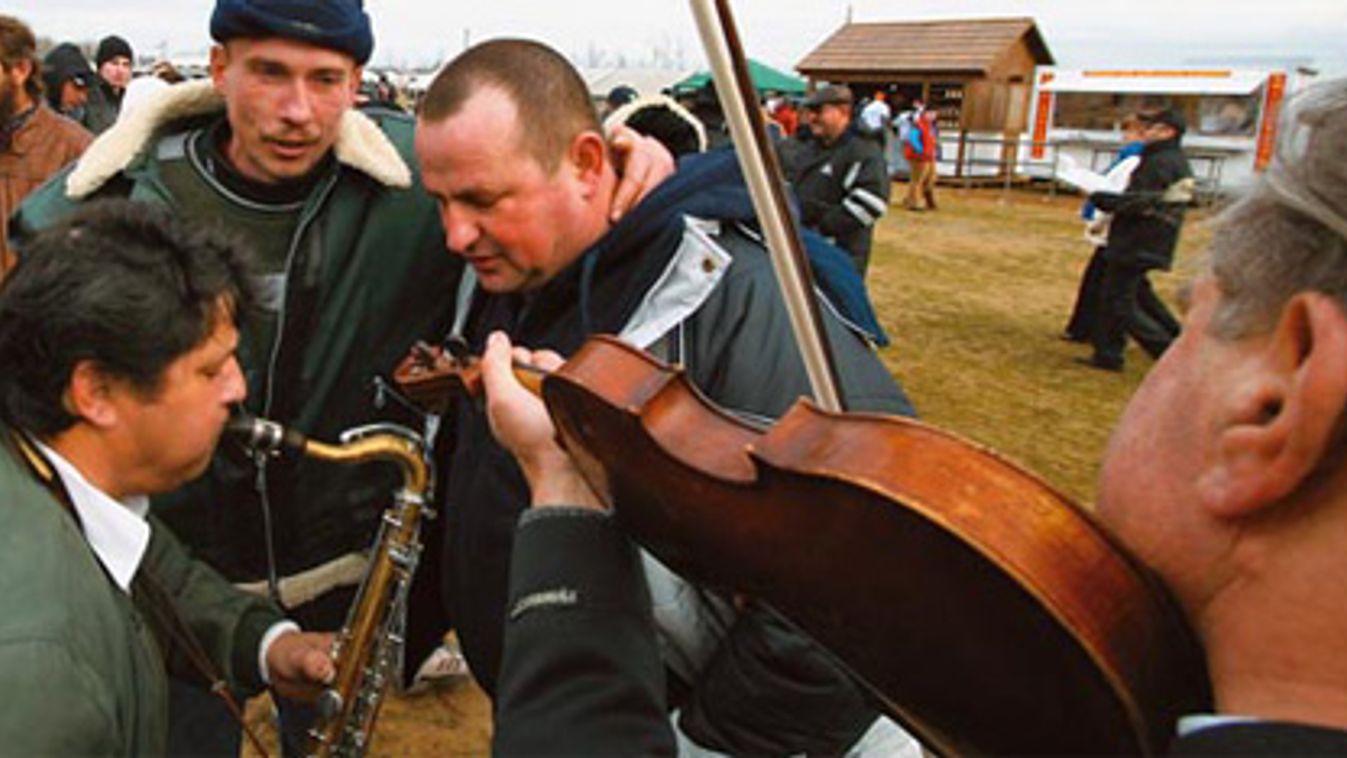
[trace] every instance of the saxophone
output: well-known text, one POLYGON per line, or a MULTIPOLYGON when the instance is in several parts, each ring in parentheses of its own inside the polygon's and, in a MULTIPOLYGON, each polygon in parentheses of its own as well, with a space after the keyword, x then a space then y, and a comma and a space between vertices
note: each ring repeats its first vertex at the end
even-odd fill
POLYGON ((309 754, 315 756, 364 756, 382 700, 388 686, 398 679, 401 666, 406 599, 422 547, 419 534, 422 519, 433 516, 428 500, 434 476, 422 436, 395 424, 377 424, 351 429, 342 434, 340 446, 317 442, 271 421, 255 418, 238 418, 229 423, 228 432, 258 455, 298 454, 345 465, 384 460, 398 464, 404 480, 391 505, 384 513, 365 574, 344 625, 334 641, 332 656, 337 671, 332 682, 320 695, 317 702, 318 717, 310 733, 309 754))

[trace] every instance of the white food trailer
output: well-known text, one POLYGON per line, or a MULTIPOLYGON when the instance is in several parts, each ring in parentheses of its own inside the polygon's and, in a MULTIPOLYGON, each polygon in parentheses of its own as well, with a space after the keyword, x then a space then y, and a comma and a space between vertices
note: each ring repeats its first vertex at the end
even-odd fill
POLYGON ((1055 176, 1064 156, 1080 166, 1101 172, 1108 167, 1122 143, 1121 122, 1130 114, 1146 109, 1170 106, 1183 114, 1189 125, 1183 143, 1202 191, 1212 195, 1244 187, 1269 163, 1275 144, 1277 121, 1286 97, 1308 81, 1312 74, 1305 71, 1226 68, 1160 69, 1069 69, 1045 66, 1037 68, 1026 148, 1021 151, 1021 170, 1028 175, 1046 178, 1055 176))

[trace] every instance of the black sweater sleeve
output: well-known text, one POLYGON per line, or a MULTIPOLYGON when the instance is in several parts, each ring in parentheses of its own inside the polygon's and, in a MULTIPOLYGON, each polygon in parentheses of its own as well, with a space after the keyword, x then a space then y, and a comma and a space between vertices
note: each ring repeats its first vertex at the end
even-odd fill
POLYGON ((647 589, 636 551, 604 513, 569 508, 527 511, 520 520, 513 552, 503 658, 498 678, 493 752, 500 755, 673 755, 677 751, 665 707, 664 671, 655 636, 647 589))

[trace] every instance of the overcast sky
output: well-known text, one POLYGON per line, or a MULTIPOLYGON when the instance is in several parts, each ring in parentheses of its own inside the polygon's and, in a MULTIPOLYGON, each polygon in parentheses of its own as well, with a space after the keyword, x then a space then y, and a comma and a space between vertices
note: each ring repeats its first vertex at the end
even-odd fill
MULTIPOLYGON (((733 5, 749 55, 788 69, 844 22, 849 12, 856 22, 988 16, 1028 16, 1035 19, 1058 63, 1065 66, 1162 66, 1245 62, 1308 63, 1328 73, 1347 74, 1347 2, 1336 0, 1136 0, 1110 3, 1060 0, 734 0, 733 5)), ((465 41, 506 35, 527 36, 546 41, 577 59, 624 56, 630 61, 652 58, 657 50, 664 58, 699 67, 703 59, 688 4, 678 0, 366 0, 376 30, 375 64, 428 65, 461 51, 465 41)), ((209 43, 207 23, 213 0, 5 0, 3 11, 27 20, 37 33, 60 41, 96 39, 106 33, 122 33, 139 52, 203 53, 209 43)))

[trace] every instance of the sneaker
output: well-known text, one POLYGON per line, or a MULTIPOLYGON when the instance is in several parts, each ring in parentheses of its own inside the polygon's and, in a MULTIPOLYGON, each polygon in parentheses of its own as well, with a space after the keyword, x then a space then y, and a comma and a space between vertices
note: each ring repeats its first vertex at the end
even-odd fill
POLYGON ((436 684, 458 678, 471 676, 466 660, 455 641, 442 643, 424 660, 414 676, 412 683, 406 690, 409 695, 426 691, 436 684))

